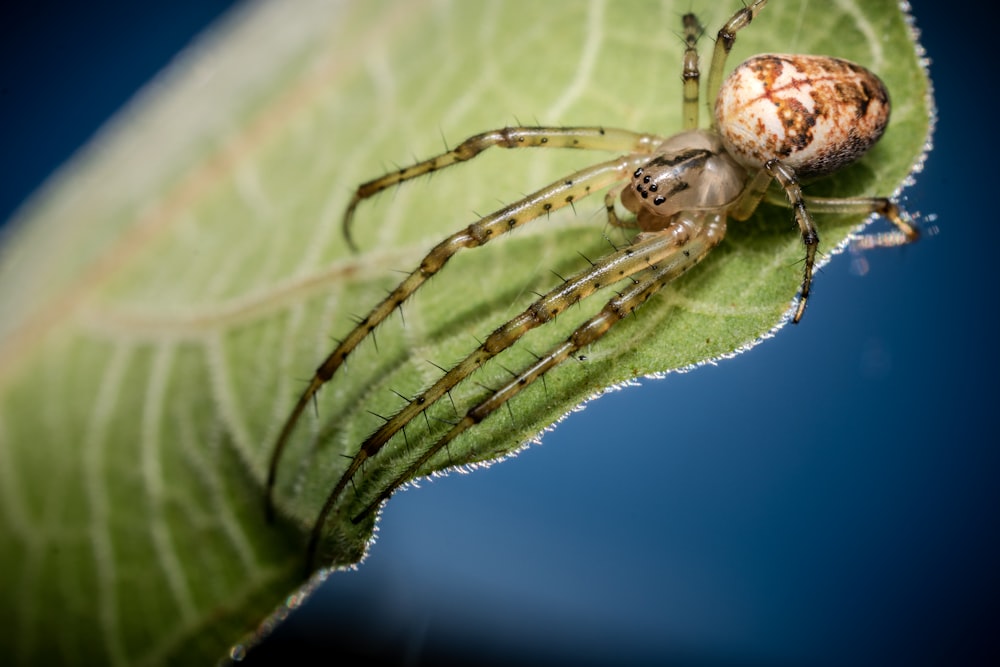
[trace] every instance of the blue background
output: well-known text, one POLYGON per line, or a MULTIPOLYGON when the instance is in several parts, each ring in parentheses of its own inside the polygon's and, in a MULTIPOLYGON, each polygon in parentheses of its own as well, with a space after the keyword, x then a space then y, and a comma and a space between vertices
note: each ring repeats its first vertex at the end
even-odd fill
MULTIPOLYGON (((396 497, 385 512, 378 542, 360 571, 339 574, 249 660, 262 665, 307 648, 321 649, 332 662, 439 663, 474 658, 481 663, 751 665, 999 664, 1000 660, 1000 522, 993 386, 998 368, 992 267, 999 246, 994 208, 998 147, 993 118, 989 45, 976 30, 995 18, 977 3, 965 4, 957 17, 950 6, 921 0, 912 3, 932 65, 940 118, 927 168, 909 192, 908 209, 937 214, 939 231, 913 246, 867 253, 868 272, 859 276, 849 255, 823 269, 804 322, 734 360, 606 396, 572 418, 519 458, 473 475, 453 475, 396 497)), ((16 206, 230 2, 176 2, 154 11, 149 4, 117 1, 85 3, 38 2, 0 11, 0 220, 7 219, 16 206)))

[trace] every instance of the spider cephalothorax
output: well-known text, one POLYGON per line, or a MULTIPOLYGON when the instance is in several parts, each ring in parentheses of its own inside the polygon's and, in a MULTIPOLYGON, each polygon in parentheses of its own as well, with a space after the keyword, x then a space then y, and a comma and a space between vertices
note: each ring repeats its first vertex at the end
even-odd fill
POLYGON ((636 215, 636 225, 643 231, 650 232, 665 229, 677 213, 685 211, 723 208, 736 199, 744 188, 746 173, 725 149, 717 133, 701 130, 690 130, 678 134, 664 141, 656 148, 654 156, 633 172, 630 186, 623 189, 620 196, 622 205, 636 215))
POLYGON ((746 60, 723 82, 724 64, 737 32, 752 22, 767 0, 758 0, 736 12, 719 31, 707 82, 711 127, 699 130, 699 74, 696 44, 702 28, 692 13, 685 16, 683 131, 670 137, 602 127, 511 127, 475 135, 448 152, 361 184, 347 206, 343 224, 350 244, 350 223, 358 203, 394 185, 471 159, 488 148, 569 148, 618 152, 621 156, 584 168, 472 223, 436 244, 416 267, 366 315, 317 368, 309 384, 289 414, 273 447, 267 483, 267 513, 273 513, 272 497, 283 450, 306 405, 342 365, 354 348, 461 250, 479 246, 604 188, 608 223, 623 226, 615 210, 616 199, 633 214, 639 231, 631 243, 591 262, 587 269, 570 277, 487 336, 477 348, 399 410, 361 444, 329 494, 313 527, 309 549, 310 565, 327 521, 361 466, 410 423, 495 356, 514 345, 526 332, 546 324, 568 308, 614 282, 623 285, 602 309, 528 366, 512 372, 513 378, 461 415, 433 445, 413 455, 411 464, 351 518, 356 521, 371 514, 401 485, 414 477, 436 453, 565 360, 578 355, 668 283, 697 264, 725 237, 727 221, 747 219, 766 195, 770 182, 778 182, 784 203, 792 209, 804 246, 803 278, 793 321, 801 319, 809 296, 819 236, 811 212, 879 213, 897 226, 897 243, 917 239, 917 230, 887 197, 828 199, 803 196, 798 178, 827 174, 857 159, 879 139, 889 118, 889 96, 876 74, 842 59, 819 56, 764 54, 746 60))

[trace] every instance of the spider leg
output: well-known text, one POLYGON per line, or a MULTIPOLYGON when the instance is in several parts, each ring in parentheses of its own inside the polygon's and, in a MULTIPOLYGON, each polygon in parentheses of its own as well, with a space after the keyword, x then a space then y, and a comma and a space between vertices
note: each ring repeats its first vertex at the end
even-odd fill
POLYGON ((792 208, 802 236, 802 240, 806 250, 803 272, 803 278, 800 290, 800 299, 792 319, 793 323, 799 323, 804 312, 810 292, 815 262, 815 258, 819 242, 819 237, 817 228, 808 209, 797 178, 793 170, 777 160, 768 160, 764 167, 771 176, 776 179, 784 190, 788 203, 792 208))
POLYGON ((811 213, 828 213, 851 214, 875 213, 889 219, 898 228, 895 233, 877 237, 867 245, 899 245, 916 241, 919 237, 919 230, 899 207, 886 197, 829 198, 805 196, 792 169, 777 160, 771 160, 753 175, 746 185, 740 198, 730 210, 730 217, 736 220, 745 220, 752 214, 762 199, 766 198, 771 203, 791 207, 794 211, 806 250, 803 281, 800 291, 800 299, 792 321, 797 324, 803 315, 810 291, 819 239, 817 228, 812 218, 811 213), (771 179, 777 180, 784 193, 784 197, 779 197, 766 189, 771 179))
MULTIPOLYGON (((916 242, 920 236, 920 231, 907 214, 888 198, 880 197, 834 198, 804 196, 803 198, 810 211, 814 213, 863 214, 874 213, 887 219, 897 228, 894 234, 878 235, 870 245, 879 246, 893 246, 916 242)), ((783 199, 778 201, 787 204, 783 199)))
POLYGON ((521 313, 498 328, 483 341, 478 348, 444 374, 438 381, 413 399, 365 440, 358 452, 329 495, 317 519, 317 525, 322 526, 344 489, 366 460, 374 455, 409 423, 491 359, 513 345, 529 331, 553 320, 557 315, 604 287, 651 268, 676 255, 699 230, 682 221, 661 232, 646 234, 635 244, 613 252, 597 260, 586 270, 579 273, 541 297, 521 313))
POLYGON ((697 129, 699 125, 699 84, 700 78, 698 54, 696 46, 698 40, 704 31, 695 14, 689 13, 684 15, 682 20, 684 29, 685 49, 682 62, 683 95, 682 112, 684 130, 690 130, 697 129))
MULTIPOLYGON (((438 452, 466 430, 482 421, 535 381, 582 349, 596 342, 612 328, 668 283, 701 261, 723 239, 725 232, 725 215, 718 213, 708 214, 702 212, 688 214, 687 220, 692 223, 695 231, 683 242, 673 245, 674 252, 642 274, 642 278, 629 286, 605 305, 601 311, 578 327, 567 339, 553 348, 525 369, 515 378, 474 407, 430 448, 413 463, 373 501, 353 519, 356 523, 372 512, 400 486, 410 479, 438 452)), ((322 526, 318 525, 314 530, 314 548, 318 542, 318 533, 322 526)))
POLYGON ((607 191, 604 198, 607 221, 610 226, 622 228, 629 227, 633 227, 629 223, 621 220, 617 214, 615 206, 622 192, 628 183, 623 183, 612 187, 607 191))
POLYGON ((351 231, 354 214, 360 202, 373 196, 386 189, 421 176, 470 160, 490 147, 515 148, 537 147, 558 148, 570 148, 616 152, 649 152, 661 139, 655 135, 634 132, 622 129, 595 127, 509 127, 474 135, 447 152, 388 173, 359 185, 346 208, 342 223, 343 234, 351 250, 357 253, 358 249, 352 238, 351 231))
POLYGON ((768 0, 756 0, 753 3, 740 9, 725 23, 718 33, 708 77, 707 90, 708 96, 707 100, 709 116, 713 119, 712 128, 716 126, 714 110, 717 97, 722 84, 726 61, 735 41, 736 33, 750 24, 765 5, 768 0))
MULTIPOLYGON (((753 214, 768 191, 768 187, 773 179, 772 174, 763 167, 755 172, 745 185, 739 199, 729 210, 729 217, 738 221, 747 220, 753 214)), ((781 198, 780 203, 787 207, 789 202, 781 198)))
POLYGON ((265 492, 265 509, 268 517, 273 517, 273 493, 279 460, 297 422, 310 400, 322 386, 329 381, 355 347, 431 277, 441 270, 450 258, 462 249, 480 246, 497 237, 528 222, 545 215, 610 184, 627 178, 636 168, 647 160, 648 156, 638 153, 620 157, 583 169, 469 225, 432 248, 416 269, 412 272, 359 322, 318 367, 308 385, 289 414, 272 449, 265 492))

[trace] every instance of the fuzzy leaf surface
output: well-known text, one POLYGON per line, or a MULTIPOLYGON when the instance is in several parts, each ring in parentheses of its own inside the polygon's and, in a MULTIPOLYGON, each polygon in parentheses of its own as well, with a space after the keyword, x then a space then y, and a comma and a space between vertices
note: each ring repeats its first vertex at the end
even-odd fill
MULTIPOLYGON (((691 3, 540 3, 497 2, 302 3, 296 16, 266 3, 232 20, 148 93, 22 213, 0 256, 0 539, 0 663, 192 664, 214 660, 284 600, 300 582, 306 536, 324 499, 364 438, 403 403, 476 347, 483 337, 567 276, 580 270, 626 236, 605 228, 602 196, 593 196, 481 248, 459 254, 365 344, 323 390, 294 433, 277 480, 278 521, 269 525, 263 515, 263 485, 272 443, 305 381, 334 344, 438 241, 486 212, 609 155, 573 151, 500 149, 362 204, 354 224, 361 253, 352 255, 341 236, 340 217, 355 185, 402 164, 434 154, 474 133, 513 124, 598 125, 669 134, 680 129, 680 17, 691 3)), ((586 361, 565 364, 450 445, 421 472, 493 461, 517 450, 582 401, 617 383, 718 358, 755 343, 782 322, 799 287, 802 245, 788 209, 766 205, 748 222, 731 224, 727 239, 710 257, 586 352, 586 361)), ((928 84, 906 20, 895 2, 798 3, 774 0, 739 37, 729 65, 758 52, 824 53, 855 60, 881 75, 892 95, 893 115, 884 139, 861 163, 806 190, 810 195, 894 194, 922 155, 929 125, 928 84)), ((367 550, 374 519, 355 525, 349 520, 461 414, 567 334, 612 296, 610 288, 530 334, 413 423, 362 469, 326 528, 322 551, 329 565, 355 564, 367 550)), ((842 245, 860 218, 818 215, 824 254, 842 245)), ((713 34, 739 4, 695 8, 703 24, 702 67, 706 71, 713 34)))

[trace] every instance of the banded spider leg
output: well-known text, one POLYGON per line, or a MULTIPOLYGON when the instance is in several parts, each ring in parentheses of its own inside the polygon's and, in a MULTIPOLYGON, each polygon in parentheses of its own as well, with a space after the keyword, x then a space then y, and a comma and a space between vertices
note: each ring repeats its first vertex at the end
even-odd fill
POLYGON ((678 218, 664 231, 643 233, 633 244, 615 251, 595 261, 591 267, 566 280, 488 336, 479 347, 449 370, 433 385, 419 394, 365 440, 357 454, 328 497, 313 528, 308 549, 310 562, 314 556, 324 526, 342 492, 364 462, 376 453, 409 423, 491 359, 513 345, 526 333, 553 320, 562 312, 606 286, 638 275, 634 282, 615 299, 611 300, 600 313, 577 329, 567 342, 556 351, 551 351, 536 364, 516 377, 513 381, 467 413, 449 432, 415 461, 382 492, 354 521, 359 521, 409 479, 439 451, 469 427, 502 406, 522 389, 581 348, 594 342, 665 284, 699 262, 724 236, 725 216, 720 214, 704 214, 700 212, 678 218))
POLYGON ((361 185, 349 204, 344 218, 345 232, 349 229, 354 210, 359 202, 401 182, 468 160, 493 145, 508 148, 537 147, 577 148, 586 150, 627 151, 628 155, 599 163, 552 183, 520 200, 476 221, 434 246, 414 270, 358 323, 317 368, 312 378, 286 419, 273 448, 266 485, 266 514, 271 519, 274 512, 273 495, 278 466, 288 440, 303 411, 317 391, 330 380, 356 346, 462 249, 478 247, 512 230, 566 206, 613 183, 626 179, 642 157, 647 157, 661 140, 654 135, 614 129, 587 127, 516 127, 475 135, 448 152, 361 185))

